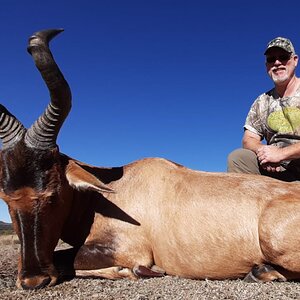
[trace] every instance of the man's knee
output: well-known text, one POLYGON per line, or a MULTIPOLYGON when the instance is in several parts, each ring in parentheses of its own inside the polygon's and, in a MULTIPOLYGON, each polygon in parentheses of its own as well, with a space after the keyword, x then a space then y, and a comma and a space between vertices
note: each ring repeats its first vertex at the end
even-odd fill
POLYGON ((227 164, 227 170, 228 172, 241 173, 256 174, 260 174, 259 167, 256 154, 252 151, 247 149, 240 148, 233 151, 228 155, 227 164))

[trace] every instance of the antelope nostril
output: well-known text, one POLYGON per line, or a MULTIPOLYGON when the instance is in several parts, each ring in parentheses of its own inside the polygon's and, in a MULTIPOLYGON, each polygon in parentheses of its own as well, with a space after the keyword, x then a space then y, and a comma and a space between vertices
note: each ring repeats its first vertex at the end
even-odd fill
POLYGON ((38 276, 34 276, 36 277, 30 277, 23 280, 22 279, 21 285, 23 289, 27 290, 40 289, 45 287, 50 284, 51 280, 51 279, 48 275, 47 277, 43 276, 44 277, 38 276))

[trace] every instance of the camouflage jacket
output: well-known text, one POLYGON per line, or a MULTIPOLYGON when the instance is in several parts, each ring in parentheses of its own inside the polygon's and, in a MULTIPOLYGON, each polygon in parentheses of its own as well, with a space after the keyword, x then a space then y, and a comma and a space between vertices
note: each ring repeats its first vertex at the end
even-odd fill
POLYGON ((254 133, 258 134, 261 138, 266 140, 267 144, 280 144, 277 146, 285 146, 292 143, 299 142, 300 136, 300 89, 297 90, 294 96, 280 98, 274 88, 268 92, 261 95, 255 100, 251 107, 245 122, 244 128, 254 133))
MULTIPOLYGON (((280 98, 274 89, 273 89, 259 96, 253 103, 247 116, 244 128, 260 136, 262 140, 265 139, 267 143, 281 147, 284 147, 294 143, 300 142, 300 89, 297 90, 294 96, 280 98)), ((297 164, 298 166, 298 159, 297 164)))

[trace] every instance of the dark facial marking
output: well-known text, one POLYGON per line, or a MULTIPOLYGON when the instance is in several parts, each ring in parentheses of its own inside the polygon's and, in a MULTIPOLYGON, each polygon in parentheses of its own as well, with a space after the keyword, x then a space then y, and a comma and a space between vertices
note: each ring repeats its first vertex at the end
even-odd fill
POLYGON ((23 213, 18 210, 16 213, 16 220, 18 224, 20 240, 21 240, 21 252, 23 265, 23 269, 30 270, 31 274, 33 271, 34 273, 33 266, 38 267, 37 271, 41 267, 40 262, 40 251, 38 242, 40 238, 41 232, 39 232, 39 228, 40 228, 39 224, 38 215, 39 209, 35 207, 35 211, 33 214, 23 213))
POLYGON ((51 150, 42 150, 26 147, 22 140, 12 149, 6 149, 1 152, 2 174, 2 179, 3 191, 7 194, 11 193, 23 187, 31 187, 37 191, 41 191, 45 190, 49 181, 49 172, 55 163, 55 156, 51 150))

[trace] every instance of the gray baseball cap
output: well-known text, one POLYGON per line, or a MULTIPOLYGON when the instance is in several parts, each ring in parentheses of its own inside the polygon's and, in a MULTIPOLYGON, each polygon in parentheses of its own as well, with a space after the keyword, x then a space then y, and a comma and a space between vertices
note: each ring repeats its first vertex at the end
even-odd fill
POLYGON ((291 41, 289 39, 281 37, 277 37, 269 42, 266 49, 264 53, 265 56, 267 52, 270 48, 275 47, 277 47, 282 49, 290 53, 295 54, 295 50, 293 45, 291 41))

